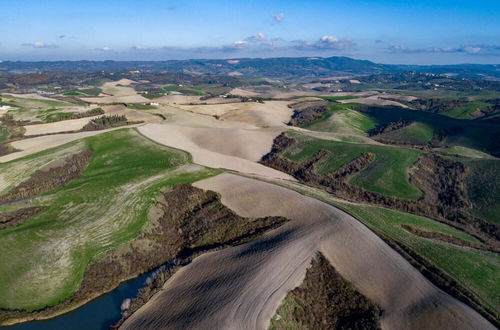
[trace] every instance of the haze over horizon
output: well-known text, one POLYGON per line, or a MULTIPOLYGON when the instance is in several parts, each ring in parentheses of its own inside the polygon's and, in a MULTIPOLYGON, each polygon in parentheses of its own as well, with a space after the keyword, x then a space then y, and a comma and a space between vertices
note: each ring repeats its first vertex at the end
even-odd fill
POLYGON ((30 0, 22 2, 4 1, 0 3, 1 18, 0 27, 4 33, 0 41, 0 60, 36 61, 41 60, 160 60, 205 58, 331 56, 345 56, 383 63, 406 64, 450 64, 461 63, 500 64, 500 22, 496 14, 500 11, 500 3, 496 1, 446 0, 440 2, 425 0, 417 2, 388 0, 377 1, 359 0, 318 1, 306 4, 301 1, 259 1, 246 2, 236 1, 229 3, 217 0, 209 3, 191 0, 182 1, 150 0, 138 2, 130 0, 101 2, 90 0, 83 3, 75 3, 65 0, 52 0, 41 2, 30 0))

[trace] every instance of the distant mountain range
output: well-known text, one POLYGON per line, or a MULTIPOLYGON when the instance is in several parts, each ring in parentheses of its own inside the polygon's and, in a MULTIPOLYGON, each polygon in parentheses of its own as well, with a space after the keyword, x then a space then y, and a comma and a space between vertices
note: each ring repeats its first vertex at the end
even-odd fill
POLYGON ((314 57, 307 57, 287 58, 246 58, 218 60, 199 59, 185 60, 151 61, 48 61, 32 62, 6 61, 0 63, 0 71, 11 73, 73 71, 130 71, 134 70, 149 71, 166 71, 187 72, 201 74, 207 74, 278 78, 321 77, 365 75, 384 73, 394 73, 408 71, 426 72, 440 74, 447 74, 470 78, 485 78, 500 79, 500 65, 488 65, 472 64, 423 66, 413 65, 396 65, 380 64, 365 60, 359 60, 346 57, 330 57, 326 58, 314 57))

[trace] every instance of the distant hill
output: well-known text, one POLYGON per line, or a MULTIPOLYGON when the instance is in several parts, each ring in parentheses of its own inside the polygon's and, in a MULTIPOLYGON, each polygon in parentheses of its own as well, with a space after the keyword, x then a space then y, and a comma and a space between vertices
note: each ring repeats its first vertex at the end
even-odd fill
POLYGON ((474 65, 470 64, 458 65, 434 66, 399 65, 378 64, 367 60, 359 60, 346 57, 330 57, 326 58, 314 57, 300 57, 292 58, 284 57, 282 58, 245 58, 226 60, 215 60, 201 59, 157 61, 58 61, 20 62, 6 61, 0 63, 0 72, 43 72, 84 71, 91 72, 104 70, 109 71, 128 71, 132 70, 151 71, 166 71, 187 72, 203 74, 228 75, 241 75, 253 77, 286 78, 309 77, 326 77, 348 75, 363 75, 409 71, 429 72, 441 74, 445 73, 472 78, 500 78, 500 65, 474 65))

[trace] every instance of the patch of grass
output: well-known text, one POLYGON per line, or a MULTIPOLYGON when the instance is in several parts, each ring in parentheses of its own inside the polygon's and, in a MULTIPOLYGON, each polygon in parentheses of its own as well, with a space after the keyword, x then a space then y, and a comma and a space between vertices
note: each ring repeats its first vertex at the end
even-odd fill
POLYGON ((373 119, 362 113, 352 109, 351 104, 334 104, 329 106, 329 111, 320 118, 309 124, 303 127, 310 130, 319 131, 339 133, 347 133, 365 135, 370 129, 374 128, 377 124, 373 119))
POLYGON ((136 103, 130 103, 126 105, 128 106, 127 107, 131 109, 138 110, 149 110, 158 109, 158 107, 153 105, 148 104, 136 103))
POLYGON ((418 150, 405 148, 366 144, 351 143, 323 140, 309 137, 296 133, 287 133, 298 141, 298 146, 293 148, 293 153, 290 151, 285 152, 285 156, 293 161, 302 162, 307 160, 316 155, 319 151, 324 150, 330 151, 332 154, 322 161, 317 166, 318 174, 322 174, 334 171, 358 157, 365 152, 372 152, 375 156, 375 160, 366 168, 351 178, 349 183, 370 191, 406 199, 417 199, 422 196, 422 192, 418 189, 410 184, 408 178, 408 169, 415 163, 422 152, 418 150))
POLYGON ((93 88, 88 88, 80 89, 79 92, 86 94, 84 95, 93 96, 98 96, 102 91, 101 89, 96 87, 91 87, 93 88))
POLYGON ((161 89, 166 92, 177 92, 188 95, 201 96, 205 95, 205 94, 201 88, 192 87, 184 86, 166 86, 161 89))
POLYGON ((50 122, 66 120, 70 119, 76 114, 78 113, 74 112, 57 112, 55 113, 51 113, 47 115, 42 119, 45 121, 50 122))
POLYGON ((472 205, 471 211, 475 215, 493 223, 500 224, 500 159, 472 159, 463 161, 469 168, 466 184, 467 195, 472 205))
POLYGON ((426 145, 432 140, 433 136, 433 129, 429 125, 422 123, 418 122, 414 122, 407 126, 402 128, 379 135, 377 136, 383 140, 392 141, 398 143, 412 144, 419 145, 426 145))
POLYGON ((303 312, 303 309, 292 296, 288 294, 281 303, 275 314, 271 320, 271 323, 268 330, 289 330, 287 329, 296 330, 307 330, 309 329, 294 318, 294 312, 298 310, 303 312))
POLYGON ((0 143, 6 140, 9 136, 9 132, 8 128, 2 125, 0 125, 0 143))
POLYGON ((78 91, 69 91, 71 92, 67 92, 62 95, 66 96, 75 96, 86 95, 85 93, 78 91))
MULTIPOLYGON (((93 154, 88 167, 83 173, 83 177, 73 181, 66 186, 47 193, 33 201, 33 205, 44 205, 44 210, 22 225, 0 231, 0 253, 3 257, 0 266, 0 308, 33 310, 57 304, 71 296, 79 286, 85 269, 92 259, 103 252, 135 238, 147 222, 147 213, 160 189, 179 183, 190 183, 220 172, 191 164, 191 157, 184 152, 161 146, 145 138, 133 129, 122 129, 84 139, 84 148, 90 148, 93 154)), ((0 165, 0 172, 10 172, 9 178, 18 179, 16 171, 23 171, 21 164, 26 164, 25 158, 0 165)), ((39 157, 46 158, 67 148, 75 148, 72 144, 31 156, 28 163, 36 162, 39 157)))
POLYGON ((449 117, 460 119, 474 119, 473 113, 477 111, 477 109, 483 106, 487 106, 490 104, 480 101, 473 101, 468 104, 463 106, 457 107, 452 110, 444 112, 442 114, 449 117))
POLYGON ((470 158, 480 158, 493 159, 494 157, 486 153, 473 149, 465 147, 459 146, 452 146, 452 147, 436 149, 437 152, 453 155, 462 156, 470 158))

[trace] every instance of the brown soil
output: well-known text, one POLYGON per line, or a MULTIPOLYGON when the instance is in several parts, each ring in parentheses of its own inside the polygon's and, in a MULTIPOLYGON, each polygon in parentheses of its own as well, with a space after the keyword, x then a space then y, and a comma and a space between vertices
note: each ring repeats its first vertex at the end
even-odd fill
MULTIPOLYGON (((55 306, 31 313, 23 311, 0 311, 0 319, 38 319, 55 314, 61 310, 71 309, 104 293, 112 290, 123 281, 137 276, 169 262, 178 265, 187 264, 194 256, 207 251, 244 242, 266 231, 277 227, 288 220, 282 217, 242 218, 221 203, 219 195, 212 191, 204 191, 189 185, 175 185, 168 191, 162 193, 150 211, 150 218, 153 228, 146 229, 133 241, 127 245, 108 251, 90 263, 85 272, 83 280, 79 288, 71 298, 55 306)), ((149 299, 177 268, 164 268, 164 273, 157 275, 158 280, 150 282, 147 288, 140 291, 139 295, 124 313, 121 322, 149 299)))
POLYGON ((302 126, 312 122, 317 119, 321 117, 324 113, 328 111, 328 102, 324 101, 314 101, 312 102, 306 102, 292 105, 288 106, 295 110, 294 111, 288 125, 293 126, 302 126))
MULTIPOLYGON (((308 329, 380 329, 379 320, 381 312, 379 307, 369 300, 354 288, 352 284, 343 279, 335 269, 321 253, 317 253, 306 273, 305 279, 301 285, 290 292, 288 298, 292 298, 297 305, 294 309, 292 314, 295 322, 308 329)), ((277 329, 282 328, 278 326, 277 329)))
POLYGON ((63 164, 57 167, 49 167, 38 170, 32 174, 30 178, 20 184, 5 194, 0 196, 0 204, 28 198, 35 196, 65 185, 71 181, 81 176, 81 172, 86 168, 92 154, 91 150, 87 149, 79 153, 69 156, 64 159, 63 164))
POLYGON ((0 213, 0 230, 20 225, 22 224, 31 217, 35 215, 41 211, 43 207, 26 207, 28 208, 23 208, 15 211, 9 212, 0 213))
POLYGON ((334 172, 323 174, 316 174, 315 165, 325 156, 325 151, 321 151, 313 158, 303 163, 297 163, 289 160, 282 155, 285 150, 296 143, 294 139, 287 136, 283 133, 275 139, 271 152, 264 156, 260 162, 265 165, 292 175, 303 183, 316 187, 321 188, 338 197, 348 200, 382 206, 406 212, 429 217, 460 229, 489 243, 497 249, 499 245, 500 233, 499 226, 486 222, 467 213, 468 202, 465 197, 465 192, 463 184, 466 173, 464 164, 432 154, 425 154, 421 156, 414 166, 414 170, 410 177, 410 182, 424 192, 424 198, 415 201, 405 200, 368 191, 361 188, 348 184, 346 178, 360 171, 373 160, 373 155, 366 153, 334 172))

